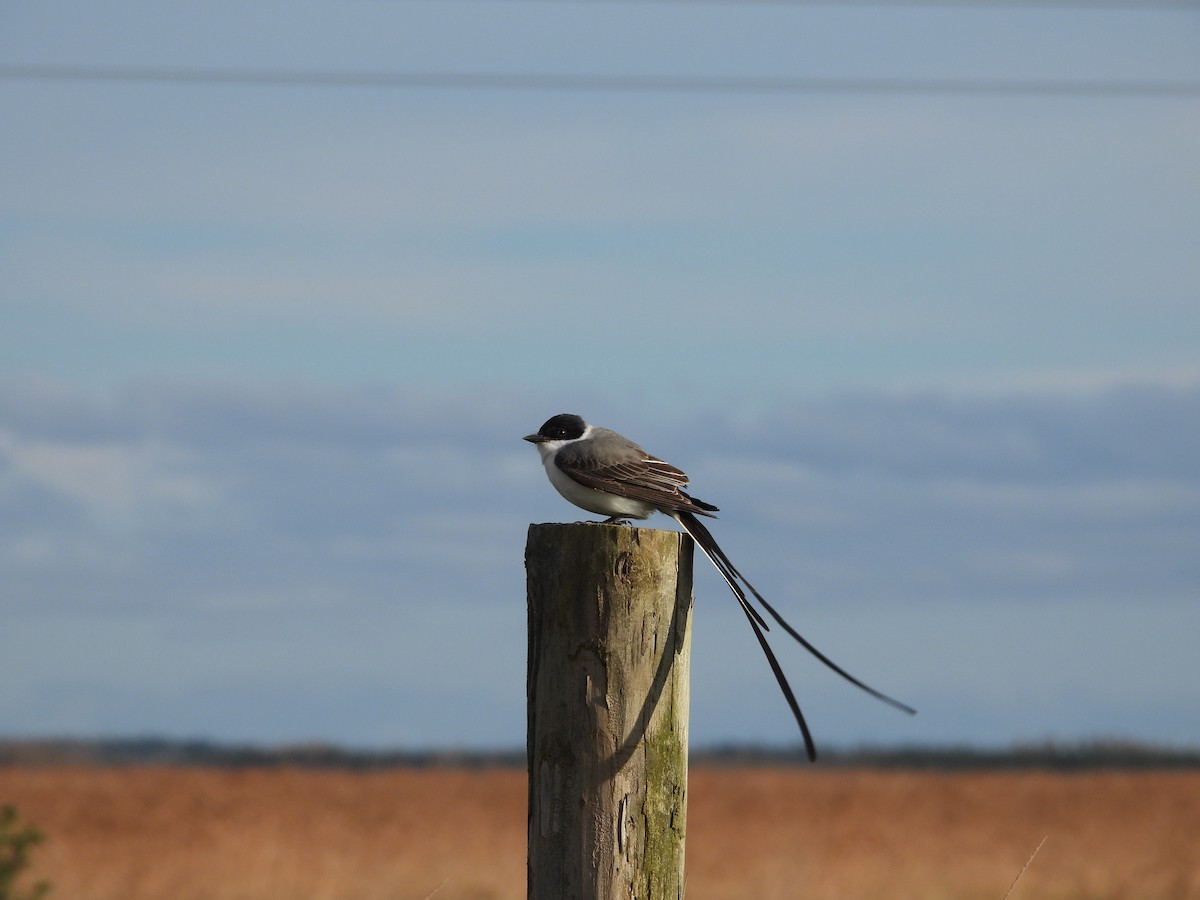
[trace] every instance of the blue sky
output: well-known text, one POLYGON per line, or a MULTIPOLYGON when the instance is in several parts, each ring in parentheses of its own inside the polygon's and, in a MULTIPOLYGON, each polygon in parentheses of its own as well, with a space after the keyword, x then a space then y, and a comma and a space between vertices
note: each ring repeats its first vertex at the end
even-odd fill
MULTIPOLYGON (((18 66, 260 71, 931 80, 941 83, 1200 83, 1200 12, 749 4, 472 2, 348 4, 7 4, 0 12, 0 305, 0 667, 0 732, 8 734, 161 734, 270 742, 316 739, 371 745, 511 747, 524 740, 524 532, 528 522, 577 518, 546 484, 534 451, 518 440, 554 412, 571 411, 623 431, 691 473, 696 495, 722 506, 717 539, 803 632, 858 675, 921 708, 911 721, 871 702, 776 641, 820 744, 1112 738, 1200 743, 1200 565, 1200 96, 945 92, 602 91, 300 86, 17 77, 18 66)), ((797 742, 766 665, 715 572, 698 576, 692 727, 696 742, 797 742)))

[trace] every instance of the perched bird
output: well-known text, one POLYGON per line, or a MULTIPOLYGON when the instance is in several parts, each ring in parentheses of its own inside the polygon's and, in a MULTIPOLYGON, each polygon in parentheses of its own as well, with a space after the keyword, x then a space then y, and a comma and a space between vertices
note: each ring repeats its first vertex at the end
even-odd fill
POLYGON ((816 760, 815 744, 801 710, 765 635, 770 625, 750 602, 752 596, 785 631, 824 664, 851 683, 885 703, 913 715, 916 710, 872 688, 845 671, 798 633, 761 595, 736 568, 697 516, 715 518, 718 507, 697 499, 682 490, 690 483, 685 472, 652 455, 616 431, 589 424, 575 414, 559 414, 546 421, 536 433, 523 437, 537 447, 550 482, 565 499, 584 510, 607 517, 606 522, 615 524, 627 519, 645 519, 657 511, 676 520, 713 563, 737 599, 758 640, 801 731, 809 760, 816 760))

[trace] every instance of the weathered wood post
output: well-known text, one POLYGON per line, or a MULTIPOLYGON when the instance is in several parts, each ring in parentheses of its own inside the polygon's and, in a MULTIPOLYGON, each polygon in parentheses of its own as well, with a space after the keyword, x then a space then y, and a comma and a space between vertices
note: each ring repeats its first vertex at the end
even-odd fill
POLYGON ((528 613, 528 897, 532 900, 665 900, 683 897, 693 544, 686 534, 591 523, 530 525, 526 550, 528 613))

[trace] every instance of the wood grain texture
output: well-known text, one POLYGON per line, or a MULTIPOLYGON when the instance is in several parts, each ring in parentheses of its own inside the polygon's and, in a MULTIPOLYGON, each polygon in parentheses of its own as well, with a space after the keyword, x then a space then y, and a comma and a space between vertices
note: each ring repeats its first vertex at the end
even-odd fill
POLYGON ((687 755, 693 543, 677 532, 581 523, 531 525, 527 541, 529 651, 527 676, 529 797, 528 810, 528 897, 532 900, 682 897, 687 798, 687 755))

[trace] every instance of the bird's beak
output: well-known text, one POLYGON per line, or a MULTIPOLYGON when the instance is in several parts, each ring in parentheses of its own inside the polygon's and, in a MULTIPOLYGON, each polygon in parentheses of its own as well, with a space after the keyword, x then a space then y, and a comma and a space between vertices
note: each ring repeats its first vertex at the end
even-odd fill
POLYGON ((523 437, 523 440, 536 444, 544 442, 546 438, 539 434, 532 434, 523 437))

